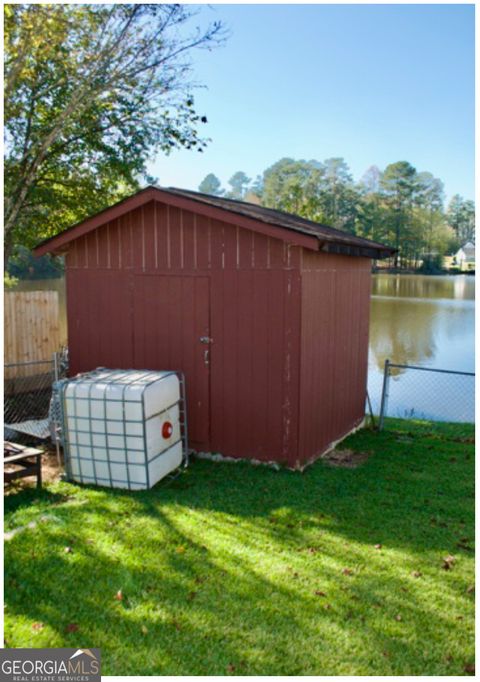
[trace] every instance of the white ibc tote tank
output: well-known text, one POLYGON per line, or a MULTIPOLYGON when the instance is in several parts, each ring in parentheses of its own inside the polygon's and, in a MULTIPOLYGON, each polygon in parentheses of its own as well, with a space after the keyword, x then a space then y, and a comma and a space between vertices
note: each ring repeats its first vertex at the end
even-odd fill
POLYGON ((138 370, 112 370, 101 368, 61 382, 61 401, 63 417, 63 440, 67 474, 70 479, 82 483, 138 490, 150 488, 166 475, 180 466, 187 458, 187 442, 183 376, 175 372, 142 371, 138 370))

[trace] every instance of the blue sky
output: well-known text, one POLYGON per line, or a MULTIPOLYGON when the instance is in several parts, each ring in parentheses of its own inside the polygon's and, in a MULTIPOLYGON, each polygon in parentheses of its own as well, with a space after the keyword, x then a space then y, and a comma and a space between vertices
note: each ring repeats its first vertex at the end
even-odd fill
POLYGON ((224 185, 235 171, 242 170, 253 178, 283 156, 320 160, 343 155, 357 180, 371 164, 383 169, 389 163, 406 159, 420 171, 428 170, 444 181, 447 199, 456 193, 474 199, 474 6, 468 5, 217 5, 203 6, 199 15, 208 20, 221 19, 232 33, 223 48, 194 53, 194 79, 207 87, 196 92, 197 111, 207 115, 209 123, 201 128, 212 141, 204 154, 179 150, 168 156, 159 154, 149 169, 161 184, 195 189, 208 172, 216 173, 224 185))

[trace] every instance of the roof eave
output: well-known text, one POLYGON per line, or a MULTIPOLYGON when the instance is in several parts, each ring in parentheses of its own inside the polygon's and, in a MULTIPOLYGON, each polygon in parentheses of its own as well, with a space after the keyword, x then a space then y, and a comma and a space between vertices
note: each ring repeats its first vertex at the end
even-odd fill
POLYGON ((385 247, 352 245, 336 242, 321 242, 320 249, 323 252, 332 254, 354 256, 359 257, 363 257, 377 260, 390 257, 396 253, 396 250, 385 246, 385 247))

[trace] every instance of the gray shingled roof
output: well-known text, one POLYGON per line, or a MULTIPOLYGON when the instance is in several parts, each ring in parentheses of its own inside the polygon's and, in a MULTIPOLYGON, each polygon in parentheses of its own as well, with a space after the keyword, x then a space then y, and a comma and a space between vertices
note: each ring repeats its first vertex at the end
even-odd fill
MULTIPOLYGON (((242 201, 204 194, 197 192, 171 187, 166 188, 157 187, 163 191, 175 194, 234 213, 270 224, 314 236, 329 243, 359 248, 363 250, 370 250, 379 252, 371 257, 379 258, 386 257, 395 253, 395 249, 380 243, 354 235, 327 225, 308 220, 292 214, 242 201)), ((328 251, 334 251, 330 247, 328 251)))

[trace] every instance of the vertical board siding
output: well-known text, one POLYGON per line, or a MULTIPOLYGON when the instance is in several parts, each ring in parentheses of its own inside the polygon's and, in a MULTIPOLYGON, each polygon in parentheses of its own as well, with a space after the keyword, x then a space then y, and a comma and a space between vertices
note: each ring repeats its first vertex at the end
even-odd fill
MULTIPOLYGON (((59 303, 57 291, 34 291, 30 292, 4 292, 4 363, 8 364, 47 361, 52 360, 52 354, 60 349, 59 303)), ((5 369, 6 379, 15 376, 25 376, 38 373, 38 367, 30 367, 26 366, 22 368, 5 369)))
POLYGON ((66 277, 67 289, 67 315, 68 319, 70 374, 74 375, 80 372, 88 371, 100 366, 115 368, 128 368, 133 366, 131 303, 131 288, 128 274, 121 271, 67 269, 66 277))
POLYGON ((301 369, 300 420, 299 442, 301 460, 305 462, 324 452, 330 445, 354 428, 364 417, 366 392, 368 357, 368 333, 370 286, 370 261, 365 259, 319 254, 316 259, 307 258, 307 268, 302 271, 301 369))
POLYGON ((286 244, 282 241, 219 221, 202 216, 154 201, 137 208, 78 239, 70 244, 67 261, 68 268, 132 269, 145 272, 156 270, 184 271, 230 269, 299 269, 302 248, 286 244))

